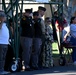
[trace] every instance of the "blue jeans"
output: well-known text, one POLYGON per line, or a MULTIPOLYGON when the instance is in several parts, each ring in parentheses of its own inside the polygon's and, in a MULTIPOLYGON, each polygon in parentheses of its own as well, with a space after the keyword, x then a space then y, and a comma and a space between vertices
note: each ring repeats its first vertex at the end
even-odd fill
MULTIPOLYGON (((76 48, 75 47, 71 49, 73 49, 72 55, 72 58, 73 62, 76 61, 76 48)), ((76 38, 72 37, 71 38, 70 40, 73 46, 76 46, 76 38)))

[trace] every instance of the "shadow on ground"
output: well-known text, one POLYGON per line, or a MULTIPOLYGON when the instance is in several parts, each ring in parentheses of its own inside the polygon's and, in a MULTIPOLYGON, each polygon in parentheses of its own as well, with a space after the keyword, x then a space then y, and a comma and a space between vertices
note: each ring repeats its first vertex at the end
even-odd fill
MULTIPOLYGON (((62 73, 70 73, 66 75, 76 75, 76 66, 70 65, 69 66, 55 66, 48 69, 42 69, 42 70, 34 70, 34 71, 15 72, 15 73, 11 73, 9 75, 51 75, 51 74, 54 74, 55 75, 55 74, 59 74, 59 73, 62 74, 62 73), (74 74, 71 74, 71 73, 74 73, 74 74), (75 72, 75 73, 74 72, 75 72)), ((64 74, 65 75, 65 74, 64 74)))

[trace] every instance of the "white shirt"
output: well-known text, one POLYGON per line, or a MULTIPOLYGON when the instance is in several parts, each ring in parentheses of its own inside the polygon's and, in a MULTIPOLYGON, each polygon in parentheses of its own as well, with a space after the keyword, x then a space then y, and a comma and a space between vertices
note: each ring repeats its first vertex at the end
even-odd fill
MULTIPOLYGON (((64 38, 64 37, 66 34, 66 33, 70 31, 70 26, 69 25, 65 27, 64 28, 62 32, 62 42, 64 38)), ((68 35, 69 35, 69 34, 68 33, 68 35)))
POLYGON ((0 44, 9 44, 9 31, 6 25, 6 23, 3 23, 2 28, 0 30, 0 44))
POLYGON ((63 31, 63 38, 67 32, 70 31, 70 26, 68 26, 64 28, 63 31))
POLYGON ((70 27, 70 31, 71 35, 75 36, 76 38, 76 24, 71 24, 70 27))

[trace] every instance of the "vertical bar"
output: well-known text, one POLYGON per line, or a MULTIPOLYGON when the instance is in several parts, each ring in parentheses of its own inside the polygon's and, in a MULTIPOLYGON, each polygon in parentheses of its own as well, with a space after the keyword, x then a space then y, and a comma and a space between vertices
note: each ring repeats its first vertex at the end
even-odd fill
POLYGON ((16 34, 15 38, 16 36, 16 41, 15 45, 16 49, 16 58, 17 60, 19 51, 18 44, 18 0, 16 0, 16 34))
MULTIPOLYGON (((61 12, 63 14, 63 0, 59 1, 62 2, 62 4, 58 4, 58 10, 59 22, 61 21, 62 23, 62 17, 60 16, 61 12)), ((59 45, 59 50, 60 56, 62 54, 61 49, 62 51, 61 42, 61 36, 62 30, 61 32, 59 28, 59 43, 58 41, 59 45)))
MULTIPOLYGON (((23 8, 23 0, 22 1, 21 5, 20 14, 19 21, 21 21, 23 8)), ((19 38, 18 39, 20 40, 21 30, 21 25, 20 27, 21 24, 19 22, 19 38)), ((20 41, 19 42, 19 47, 20 45, 20 41)))
MULTIPOLYGON (((14 10, 13 9, 14 5, 13 7, 13 2, 14 1, 10 0, 11 9, 10 10, 12 11, 12 15, 13 25, 13 30, 15 33, 15 29, 14 24, 15 26, 14 20, 14 16, 13 14, 14 10)), ((11 34, 12 47, 13 47, 14 54, 15 56, 15 45, 14 47, 15 43, 15 39, 14 41, 15 37, 14 36, 13 38, 11 34)), ((15 36, 14 34, 13 37, 14 35, 15 36)))
POLYGON ((52 15, 53 18, 53 13, 52 4, 50 2, 50 6, 52 15))

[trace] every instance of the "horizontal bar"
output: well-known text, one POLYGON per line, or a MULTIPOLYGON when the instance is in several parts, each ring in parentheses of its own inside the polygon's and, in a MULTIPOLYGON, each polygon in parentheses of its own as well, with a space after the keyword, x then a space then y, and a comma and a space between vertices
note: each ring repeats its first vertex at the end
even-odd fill
MULTIPOLYGON (((24 4, 64 4, 61 2, 51 2, 49 3, 23 3, 24 4)), ((10 3, 4 3, 7 4, 12 4, 10 3)), ((19 3, 19 4, 23 4, 21 3, 19 3)), ((1 2, 0 4, 2 4, 1 2)))

